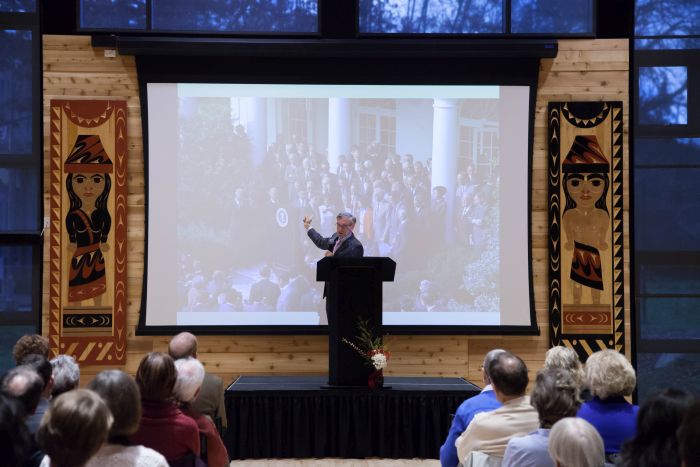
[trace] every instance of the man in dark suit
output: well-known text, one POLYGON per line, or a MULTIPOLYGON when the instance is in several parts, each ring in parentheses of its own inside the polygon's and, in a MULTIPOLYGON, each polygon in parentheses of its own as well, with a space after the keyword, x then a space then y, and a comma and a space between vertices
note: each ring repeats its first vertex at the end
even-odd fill
POLYGON ((354 236, 353 231, 357 219, 349 212, 341 212, 336 217, 336 233, 328 237, 324 237, 314 229, 310 227, 313 217, 309 216, 304 216, 303 221, 304 227, 307 231, 307 235, 317 247, 323 250, 327 250, 324 256, 330 256, 346 258, 353 257, 362 257, 364 253, 364 249, 362 243, 354 236))
MULTIPOLYGON (((224 389, 223 382, 221 378, 206 371, 199 395, 190 405, 191 409, 197 413, 210 417, 217 427, 224 431, 227 426, 227 420, 224 402, 224 389)), ((197 338, 192 334, 188 332, 183 332, 173 337, 169 344, 168 351, 171 357, 175 360, 188 357, 197 358, 197 338)))
POLYGON ((277 304, 277 301, 280 295, 280 286, 270 281, 270 268, 266 265, 261 268, 259 272, 261 279, 251 285, 249 297, 249 303, 253 304, 258 303, 262 303, 272 310, 274 310, 277 304))

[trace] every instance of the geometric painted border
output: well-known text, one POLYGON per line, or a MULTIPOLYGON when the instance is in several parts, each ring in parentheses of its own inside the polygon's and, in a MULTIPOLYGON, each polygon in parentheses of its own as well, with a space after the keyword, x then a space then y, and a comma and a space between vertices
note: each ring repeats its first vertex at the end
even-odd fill
POLYGON ((49 274, 49 338, 51 355, 65 354, 73 356, 81 364, 109 365, 126 363, 127 253, 127 109, 125 100, 50 100, 50 165, 49 169, 50 221, 49 274), (64 248, 61 241, 64 224, 62 216, 63 164, 61 154, 63 125, 68 124, 90 133, 89 129, 102 124, 113 119, 115 143, 113 188, 115 200, 112 225, 114 229, 114 276, 113 330, 105 335, 62 336, 63 301, 61 285, 65 272, 64 248), (104 109, 99 115, 81 115, 81 109, 89 108, 92 104, 93 108, 104 109))
POLYGON ((574 103, 558 102, 550 102, 548 106, 548 173, 549 239, 548 243, 549 257, 549 303, 550 325, 550 346, 563 345, 574 349, 583 362, 595 351, 611 348, 624 354, 624 308, 623 213, 623 123, 622 101, 600 103, 603 110, 598 116, 587 119, 578 119, 571 115, 569 108, 574 103), (560 172, 560 133, 562 120, 579 128, 594 128, 609 118, 611 119, 612 165, 611 183, 612 199, 612 211, 613 307, 613 334, 583 335, 563 334, 561 319, 561 231, 560 196, 562 174, 560 172))

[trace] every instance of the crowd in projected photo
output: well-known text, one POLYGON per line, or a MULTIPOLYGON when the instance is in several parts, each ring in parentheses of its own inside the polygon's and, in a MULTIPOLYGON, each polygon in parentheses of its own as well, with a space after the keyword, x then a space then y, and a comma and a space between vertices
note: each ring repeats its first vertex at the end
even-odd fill
MULTIPOLYGON (((459 154, 451 190, 433 183, 431 153, 395 151, 404 134, 396 123, 389 134, 378 124, 370 129, 357 123, 367 120, 372 111, 386 110, 393 100, 383 99, 381 108, 368 99, 351 100, 352 140, 346 153, 331 160, 328 156, 328 99, 267 99, 265 118, 258 122, 242 121, 239 98, 204 98, 180 97, 178 170, 178 293, 183 312, 213 311, 244 312, 318 312, 319 324, 326 323, 322 284, 315 281, 316 263, 324 254, 307 237, 301 219, 313 215, 312 227, 326 237, 335 232, 336 216, 341 210, 353 213, 357 220, 354 233, 364 246, 366 256, 389 256, 398 263, 395 283, 385 285, 384 311, 409 312, 448 311, 498 311, 499 281, 498 213, 499 191, 497 140, 491 142, 486 156, 482 137, 459 147, 470 149, 459 154), (324 118, 308 117, 302 109, 325 107, 324 118), (265 142, 255 141, 259 134, 267 135, 265 142)), ((490 106, 486 98, 480 108, 497 128, 497 101, 490 106)), ((421 103, 431 123, 432 102, 421 103)), ((469 100, 459 104, 467 116, 469 100)), ((433 128, 426 128, 423 136, 432 137, 433 128)), ((459 134, 477 135, 476 128, 459 134)))

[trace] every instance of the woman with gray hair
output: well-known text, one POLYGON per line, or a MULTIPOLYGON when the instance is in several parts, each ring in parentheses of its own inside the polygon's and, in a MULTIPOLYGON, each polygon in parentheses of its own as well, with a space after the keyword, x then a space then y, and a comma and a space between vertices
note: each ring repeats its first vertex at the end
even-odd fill
POLYGON ((584 379, 584 373, 583 366, 576 352, 571 348, 563 346, 555 346, 548 350, 545 355, 544 368, 562 368, 571 372, 575 379, 577 384, 581 386, 584 379))
POLYGON ((601 467, 605 465, 604 447, 602 438, 591 424, 582 419, 569 417, 559 420, 552 428, 549 436, 548 449, 555 466, 560 467, 601 467))
POLYGON ((54 398, 63 393, 69 391, 78 387, 80 378, 80 369, 73 356, 61 354, 50 360, 52 368, 53 385, 51 395, 54 398))
POLYGON ((622 445, 625 441, 634 437, 636 433, 636 420, 639 407, 631 404, 625 400, 625 396, 631 395, 636 383, 636 375, 632 366, 623 355, 614 350, 606 349, 592 354, 587 360, 585 370, 585 384, 594 396, 592 400, 584 403, 578 413, 579 417, 591 423, 599 432, 604 442, 606 456, 610 459, 614 459, 619 455, 622 445))
POLYGON ((115 370, 108 370, 98 373, 88 385, 89 388, 102 397, 107 404, 113 416, 113 422, 106 442, 85 467, 115 467, 122 466, 145 467, 167 467, 168 463, 162 455, 154 450, 140 445, 133 445, 128 438, 137 431, 140 423, 142 410, 139 389, 133 378, 123 371, 115 370))
POLYGON ((179 405, 182 412, 196 422, 200 433, 206 440, 206 444, 202 444, 202 457, 210 467, 224 467, 229 465, 229 457, 225 446, 215 426, 210 418, 194 411, 190 406, 199 394, 205 375, 204 367, 197 359, 189 357, 176 360, 175 365, 177 372, 177 377, 173 392, 175 398, 179 405))
POLYGON ((562 418, 575 416, 581 404, 578 394, 578 383, 570 371, 560 368, 546 368, 538 372, 534 387, 530 395, 531 404, 538 412, 540 425, 539 429, 525 436, 512 438, 508 443, 505 452, 502 465, 506 467, 553 467, 554 465, 548 453, 548 439, 551 427, 562 418))

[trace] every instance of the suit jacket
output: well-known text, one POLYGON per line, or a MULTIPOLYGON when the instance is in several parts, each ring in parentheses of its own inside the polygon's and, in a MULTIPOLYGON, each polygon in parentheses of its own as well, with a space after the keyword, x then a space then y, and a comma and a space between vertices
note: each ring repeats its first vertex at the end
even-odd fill
POLYGON ((213 420, 220 416, 222 428, 227 428, 227 420, 224 402, 224 386, 221 378, 210 373, 205 373, 205 377, 202 384, 199 395, 190 405, 191 409, 196 412, 208 416, 213 420))
MULTIPOLYGON (((352 233, 340 246, 338 250, 334 253, 334 257, 348 258, 353 257, 362 257, 364 254, 364 249, 362 244, 352 233)), ((307 235, 318 248, 332 252, 338 239, 338 234, 335 233, 329 237, 324 237, 311 227, 307 232, 307 235)))

